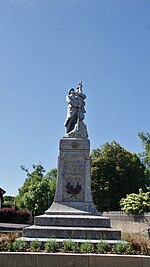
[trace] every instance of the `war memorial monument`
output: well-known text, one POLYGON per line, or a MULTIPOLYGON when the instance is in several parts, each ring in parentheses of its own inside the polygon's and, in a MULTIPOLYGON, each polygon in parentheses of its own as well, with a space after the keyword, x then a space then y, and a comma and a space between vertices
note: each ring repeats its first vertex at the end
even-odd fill
POLYGON ((85 112, 85 102, 86 96, 83 92, 82 87, 82 82, 80 82, 76 89, 71 88, 68 92, 66 99, 68 106, 67 111, 67 115, 65 123, 66 131, 65 135, 60 140, 59 146, 58 167, 57 182, 56 191, 53 203, 43 215, 37 216, 34 219, 34 225, 32 225, 23 229, 23 240, 27 241, 31 241, 35 239, 45 242, 48 240, 54 239, 59 242, 70 239, 76 242, 82 242, 89 239, 92 242, 97 242, 101 239, 109 240, 107 242, 114 242, 121 239, 121 232, 117 230, 112 229, 110 225, 110 219, 102 216, 102 215, 96 208, 93 202, 91 194, 90 146, 90 142, 88 138, 87 128, 84 122, 85 112))

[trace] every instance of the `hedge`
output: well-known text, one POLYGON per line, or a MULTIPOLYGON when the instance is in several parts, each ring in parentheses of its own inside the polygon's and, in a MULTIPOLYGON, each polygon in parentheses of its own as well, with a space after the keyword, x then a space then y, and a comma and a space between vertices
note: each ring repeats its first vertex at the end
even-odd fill
POLYGON ((26 222, 29 218, 30 214, 29 211, 23 210, 16 210, 12 208, 4 208, 0 209, 0 222, 9 223, 22 223, 26 222))

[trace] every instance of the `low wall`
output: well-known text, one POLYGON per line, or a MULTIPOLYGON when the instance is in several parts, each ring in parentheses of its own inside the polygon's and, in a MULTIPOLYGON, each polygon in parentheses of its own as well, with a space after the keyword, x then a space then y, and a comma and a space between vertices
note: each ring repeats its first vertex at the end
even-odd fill
POLYGON ((113 255, 109 254, 103 255, 104 254, 99 255, 87 254, 79 254, 63 253, 65 254, 57 253, 51 253, 53 254, 47 253, 16 253, 4 252, 0 252, 0 267, 56 267, 101 267, 99 266, 106 267, 142 267, 149 267, 150 265, 150 256, 137 256, 131 255, 133 256, 123 255, 113 255))
POLYGON ((146 213, 141 215, 134 215, 123 212, 103 212, 103 216, 110 218, 112 227, 117 230, 121 230, 122 233, 139 233, 145 231, 146 231, 147 228, 150 228, 150 213, 146 213))

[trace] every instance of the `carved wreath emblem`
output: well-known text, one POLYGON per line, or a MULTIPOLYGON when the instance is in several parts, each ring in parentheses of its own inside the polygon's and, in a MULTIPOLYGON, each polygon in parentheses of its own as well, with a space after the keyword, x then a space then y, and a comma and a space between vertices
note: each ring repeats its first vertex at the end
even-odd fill
POLYGON ((72 198, 74 196, 75 198, 78 193, 79 195, 79 191, 80 192, 82 187, 79 183, 78 181, 76 184, 76 186, 73 185, 69 182, 67 182, 67 184, 65 188, 66 188, 66 189, 67 194, 70 194, 72 198))

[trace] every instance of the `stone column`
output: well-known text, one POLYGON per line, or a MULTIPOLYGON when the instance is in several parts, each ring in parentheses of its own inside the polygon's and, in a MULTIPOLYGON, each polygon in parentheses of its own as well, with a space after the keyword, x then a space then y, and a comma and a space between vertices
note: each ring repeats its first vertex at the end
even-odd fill
MULTIPOLYGON (((46 214, 58 213, 68 213, 77 214, 86 213, 95 214, 99 214, 93 203, 91 193, 91 186, 90 163, 90 142, 86 135, 84 135, 82 131, 74 131, 74 132, 63 137, 60 141, 59 149, 60 151, 58 159, 58 172, 56 192, 53 204, 46 212, 46 214)), ((83 121, 82 124, 83 127, 83 121)))

